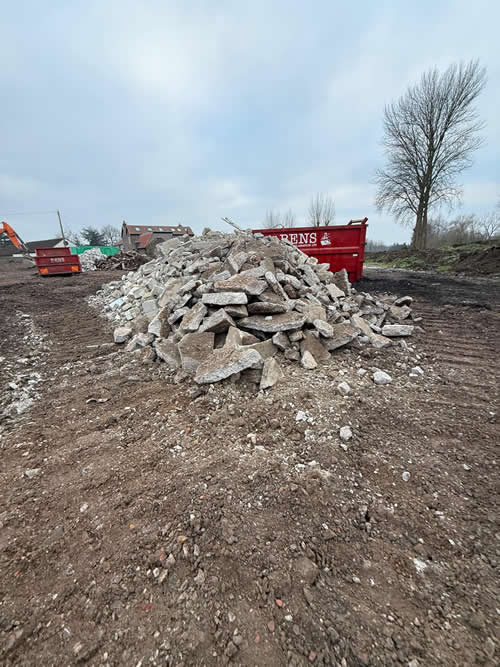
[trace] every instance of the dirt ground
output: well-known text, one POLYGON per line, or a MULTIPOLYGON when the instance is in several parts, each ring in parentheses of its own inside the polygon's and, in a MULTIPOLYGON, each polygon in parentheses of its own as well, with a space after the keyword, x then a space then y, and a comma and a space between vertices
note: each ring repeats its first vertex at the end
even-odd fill
POLYGON ((494 281, 462 281, 397 272, 369 272, 359 289, 413 294, 422 329, 404 346, 396 345, 382 352, 364 348, 343 349, 315 372, 285 364, 285 381, 265 395, 229 380, 204 392, 188 381, 177 383, 161 364, 146 364, 111 343, 111 328, 85 301, 112 275, 108 272, 42 280, 29 270, 0 271, 0 664, 5 665, 271 665, 497 665, 499 660, 498 562, 500 554, 498 508, 499 289, 494 281), (392 385, 375 386, 369 376, 375 366, 391 374, 392 385), (354 437, 342 448, 339 427, 350 424, 354 437), (342 379, 353 387, 347 398, 334 391, 342 379), (409 368, 420 365, 424 376, 410 379, 409 368))

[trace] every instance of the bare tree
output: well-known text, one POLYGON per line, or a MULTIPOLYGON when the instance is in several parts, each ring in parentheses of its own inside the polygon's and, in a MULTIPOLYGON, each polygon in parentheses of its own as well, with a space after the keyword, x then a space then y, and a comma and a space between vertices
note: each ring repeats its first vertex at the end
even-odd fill
POLYGON ((479 218, 477 225, 479 231, 483 239, 487 240, 491 240, 497 238, 500 234, 500 214, 495 212, 486 215, 479 218))
MULTIPOLYGON (((70 229, 66 229, 65 234, 66 238, 73 246, 77 246, 82 245, 81 240, 81 239, 78 232, 74 232, 70 229)), ((59 231, 59 233, 57 236, 61 233, 59 231)))
POLYGON ((294 214, 290 208, 285 214, 281 214, 280 210, 276 211, 271 209, 266 212, 264 223, 264 228, 283 228, 292 227, 296 226, 296 218, 294 214))
POLYGON ((319 226, 323 225, 327 226, 331 224, 335 221, 336 214, 335 209, 335 204, 333 198, 322 193, 317 193, 311 200, 308 213, 311 226, 319 226))
POLYGON ((456 176, 472 164, 472 153, 483 143, 478 133, 484 126, 474 105, 486 82, 486 71, 477 61, 452 65, 441 74, 436 68, 423 73, 419 83, 409 88, 397 101, 385 107, 384 116, 384 145, 387 158, 386 168, 376 171, 375 182, 377 186, 376 204, 378 209, 392 212, 398 221, 403 223, 415 220, 412 242, 413 247, 420 249, 426 248, 428 212, 435 205, 445 203, 452 204, 461 196, 461 189, 456 183, 456 176))
POLYGON ((115 245, 120 241, 121 237, 121 230, 116 227, 108 224, 103 226, 100 231, 105 242, 104 245, 115 245))
POLYGON ((292 210, 288 209, 283 216, 283 226, 286 228, 295 227, 296 225, 296 217, 292 210))

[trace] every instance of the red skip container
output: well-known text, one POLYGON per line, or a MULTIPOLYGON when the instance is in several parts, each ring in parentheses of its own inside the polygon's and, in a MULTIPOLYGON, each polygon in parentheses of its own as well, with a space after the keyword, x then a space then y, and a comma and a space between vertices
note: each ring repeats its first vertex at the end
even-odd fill
POLYGON ((330 271, 334 272, 346 269, 350 281, 354 282, 361 279, 363 270, 367 223, 368 217, 360 220, 352 220, 346 225, 290 228, 260 229, 253 230, 253 234, 262 234, 266 236, 276 236, 282 239, 287 239, 307 255, 317 258, 319 263, 328 263, 330 271))
POLYGON ((39 271, 40 275, 45 276, 51 275, 74 274, 81 273, 81 266, 79 256, 71 254, 70 248, 36 248, 34 261, 39 271))

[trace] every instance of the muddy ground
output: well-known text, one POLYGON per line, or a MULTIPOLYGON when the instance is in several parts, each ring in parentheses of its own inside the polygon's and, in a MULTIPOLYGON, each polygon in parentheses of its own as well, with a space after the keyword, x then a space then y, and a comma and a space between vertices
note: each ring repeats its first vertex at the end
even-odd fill
POLYGON ((413 294, 423 330, 414 335, 407 350, 398 345, 380 353, 366 348, 338 351, 326 366, 309 372, 285 361, 286 382, 263 396, 249 386, 227 382, 201 394, 189 381, 176 384, 161 364, 148 365, 111 344, 110 327, 84 300, 112 275, 100 273, 42 280, 28 270, 0 271, 0 486, 0 664, 5 665, 306 665, 497 665, 499 653, 498 564, 499 559, 498 490, 499 289, 494 281, 464 281, 368 271, 361 288, 413 294), (385 369, 394 378, 391 385, 377 386, 358 369, 385 369), (350 423, 354 438, 342 448, 337 429, 350 423), (353 390, 345 399, 334 391, 339 381, 347 379, 353 390), (412 380, 409 369, 421 365, 425 376, 412 380))

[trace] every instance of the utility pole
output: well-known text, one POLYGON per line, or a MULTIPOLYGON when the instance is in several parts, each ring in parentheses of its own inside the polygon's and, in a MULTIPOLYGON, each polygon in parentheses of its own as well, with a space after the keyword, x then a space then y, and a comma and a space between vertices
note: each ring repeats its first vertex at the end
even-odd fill
POLYGON ((57 210, 57 214, 59 222, 61 234, 61 236, 63 240, 63 245, 66 246, 67 244, 65 236, 61 218, 60 212, 61 211, 57 210))

